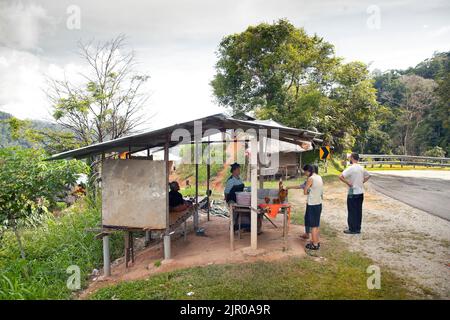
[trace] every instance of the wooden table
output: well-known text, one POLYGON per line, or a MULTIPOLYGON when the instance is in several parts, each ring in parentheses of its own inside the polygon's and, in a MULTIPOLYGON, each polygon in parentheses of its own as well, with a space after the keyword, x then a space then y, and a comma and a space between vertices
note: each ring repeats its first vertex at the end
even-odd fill
POLYGON ((281 212, 283 215, 283 236, 286 241, 286 239, 288 234, 290 223, 291 209, 291 205, 287 203, 283 203, 281 204, 260 204, 259 203, 258 208, 265 211, 269 210, 268 215, 269 213, 269 217, 265 216, 272 222, 269 218, 274 218, 281 212))
MULTIPOLYGON (((241 238, 241 214, 243 213, 247 214, 251 214, 252 209, 250 205, 241 205, 233 203, 228 206, 229 210, 230 218, 230 246, 231 250, 234 250, 234 236, 235 232, 234 227, 234 213, 238 213, 238 236, 240 240, 241 238)), ((258 215, 264 215, 264 213, 263 212, 258 210, 258 215)))

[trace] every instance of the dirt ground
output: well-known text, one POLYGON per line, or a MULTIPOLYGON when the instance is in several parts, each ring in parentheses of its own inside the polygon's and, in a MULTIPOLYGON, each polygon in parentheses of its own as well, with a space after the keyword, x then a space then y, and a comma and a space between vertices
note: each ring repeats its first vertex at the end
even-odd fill
MULTIPOLYGON (((412 279, 415 283, 445 299, 450 299, 450 222, 417 209, 379 193, 368 185, 366 190, 363 214, 362 235, 346 235, 340 231, 346 229, 346 187, 340 182, 330 182, 325 185, 323 221, 332 228, 338 230, 338 237, 348 244, 350 250, 362 252, 380 265, 382 273, 384 265, 404 280, 412 279)), ((194 236, 192 222, 189 221, 189 233, 186 242, 179 232, 172 236, 172 252, 173 260, 163 262, 163 250, 162 242, 137 252, 135 264, 126 270, 122 258, 113 263, 112 275, 109 279, 96 278, 80 296, 81 299, 85 298, 92 292, 102 287, 124 281, 142 279, 157 273, 190 267, 217 264, 251 262, 259 260, 269 261, 281 259, 291 256, 305 256, 304 241, 298 238, 303 231, 303 226, 291 225, 287 243, 282 238, 282 215, 278 216, 275 222, 281 227, 277 230, 265 219, 262 235, 258 236, 259 250, 255 252, 250 249, 250 233, 244 233, 241 239, 235 239, 235 251, 230 251, 228 224, 228 219, 213 216, 210 222, 206 221, 206 216, 202 214, 200 226, 206 229, 206 237, 194 236)), ((298 190, 291 190, 289 198, 295 210, 303 212, 305 207, 305 196, 301 195, 298 190)))
POLYGON ((224 218, 211 216, 211 220, 207 221, 206 216, 202 213, 199 226, 205 229, 205 236, 196 236, 193 231, 192 218, 190 219, 188 227, 189 231, 186 242, 180 232, 173 235, 171 252, 173 259, 168 261, 163 261, 163 247, 161 243, 151 246, 137 253, 134 265, 126 269, 122 258, 112 264, 112 276, 106 279, 100 277, 91 282, 90 286, 78 297, 84 299, 92 292, 100 288, 124 281, 144 279, 153 274, 196 266, 202 266, 214 264, 241 263, 261 260, 265 261, 278 260, 292 256, 302 256, 306 254, 304 249, 305 241, 299 238, 299 234, 305 229, 301 226, 291 224, 286 242, 282 234, 282 215, 278 215, 274 221, 278 228, 274 228, 265 218, 263 224, 263 233, 258 236, 258 251, 253 251, 250 247, 250 232, 242 233, 242 240, 235 236, 235 251, 230 251, 229 230, 229 220, 224 218))
MULTIPOLYGON (((346 206, 346 188, 341 182, 332 182, 325 185, 324 200, 324 209, 321 219, 331 227, 338 230, 338 234, 349 246, 351 250, 363 252, 369 257, 380 264, 380 268, 385 265, 400 277, 405 279, 410 278, 423 287, 430 289, 444 299, 450 298, 450 232, 450 222, 409 206, 375 191, 368 183, 366 190, 363 211, 362 235, 347 235, 341 232, 347 227, 346 220, 347 215, 346 206)), ((303 210, 305 203, 305 197, 298 194, 291 193, 289 200, 303 210)))

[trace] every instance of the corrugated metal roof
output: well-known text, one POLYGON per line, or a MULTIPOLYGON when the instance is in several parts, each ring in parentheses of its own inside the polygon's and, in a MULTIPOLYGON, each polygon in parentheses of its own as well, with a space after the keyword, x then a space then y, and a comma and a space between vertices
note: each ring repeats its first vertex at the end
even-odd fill
MULTIPOLYGON (((279 133, 279 137, 281 141, 293 143, 297 144, 301 141, 320 141, 321 133, 307 130, 285 127, 275 122, 269 123, 259 120, 243 120, 235 119, 224 114, 216 114, 210 116, 154 130, 132 135, 101 143, 94 144, 89 146, 54 155, 48 160, 73 159, 81 159, 106 153, 117 152, 135 152, 147 149, 164 146, 167 138, 171 136, 176 129, 184 129, 189 132, 193 141, 195 132, 194 128, 196 122, 202 122, 202 136, 204 136, 205 131, 213 129, 219 131, 224 131, 230 129, 241 129, 245 131, 249 129, 265 129, 270 130, 277 129, 279 133)), ((178 141, 169 141, 171 147, 181 143, 178 141)))

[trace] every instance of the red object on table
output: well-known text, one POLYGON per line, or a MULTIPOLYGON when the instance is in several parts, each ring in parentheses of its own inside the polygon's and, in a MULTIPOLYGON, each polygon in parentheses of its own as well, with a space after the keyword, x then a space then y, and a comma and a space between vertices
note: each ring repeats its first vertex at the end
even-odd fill
POLYGON ((290 223, 290 216, 291 206, 288 204, 262 204, 258 205, 258 207, 263 209, 268 208, 269 210, 268 216, 271 218, 276 218, 281 208, 287 208, 288 220, 290 223))

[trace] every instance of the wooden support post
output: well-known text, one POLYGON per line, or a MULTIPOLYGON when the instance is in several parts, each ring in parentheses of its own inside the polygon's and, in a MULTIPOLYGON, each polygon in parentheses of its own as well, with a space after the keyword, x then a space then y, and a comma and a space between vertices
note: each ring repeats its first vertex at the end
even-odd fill
POLYGON ((211 170, 210 165, 211 164, 207 164, 207 221, 210 221, 210 168, 211 170))
POLYGON ((260 135, 259 144, 259 154, 258 161, 259 165, 258 169, 259 175, 259 188, 262 189, 264 188, 264 177, 262 174, 262 164, 261 162, 262 154, 264 155, 264 159, 267 159, 266 156, 264 148, 264 142, 262 137, 260 135))
POLYGON ((164 237, 164 259, 167 260, 171 259, 171 239, 170 234, 166 233, 166 235, 164 237))
MULTIPOLYGON (((210 166, 211 158, 211 149, 210 151, 211 144, 208 144, 208 150, 207 169, 207 211, 207 221, 210 221, 210 182, 210 178, 211 164, 210 166)), ((209 143, 210 139, 208 136, 208 141, 209 143)))
POLYGON ((126 231, 124 233, 124 248, 125 264, 125 268, 128 268, 128 266, 130 259, 130 248, 129 233, 130 232, 126 231))
POLYGON ((195 209, 193 220, 194 220, 194 231, 196 232, 198 228, 199 223, 198 204, 198 198, 199 180, 198 182, 199 176, 199 152, 198 143, 196 143, 195 146, 195 202, 197 205, 195 209))
POLYGON ((125 254, 125 267, 128 268, 128 266, 129 262, 134 263, 134 241, 132 231, 125 231, 124 234, 125 246, 124 244, 125 254))
POLYGON ((257 137, 255 136, 250 139, 251 153, 251 159, 250 163, 251 169, 251 248, 255 250, 257 249, 257 199, 258 183, 257 179, 258 157, 258 152, 257 137))
POLYGON ((234 215, 233 208, 232 206, 228 206, 230 219, 230 224, 229 228, 230 234, 230 250, 233 251, 234 251, 234 215))
POLYGON ((234 141, 233 145, 234 143, 233 152, 233 158, 232 162, 235 163, 233 162, 238 162, 238 140, 237 140, 238 138, 235 132, 233 134, 234 141))
POLYGON ((223 131, 222 134, 222 142, 223 140, 222 147, 222 159, 224 166, 227 162, 227 157, 226 150, 227 146, 226 137, 226 131, 223 131))
MULTIPOLYGON (((166 202, 166 229, 164 239, 164 259, 168 261, 171 257, 171 247, 170 230, 169 201, 169 197, 167 193, 166 202)), ((164 159, 166 163, 166 192, 168 191, 169 185, 170 168, 169 155, 169 135, 167 135, 166 140, 166 142, 164 148, 164 159)))
POLYGON ((299 168, 298 172, 299 170, 299 174, 301 177, 302 168, 303 170, 302 162, 302 158, 303 152, 301 152, 299 156, 299 168))
POLYGON ((109 239, 109 235, 104 235, 102 241, 103 239, 103 252, 104 276, 107 277, 111 276, 111 271, 110 254, 109 239))
POLYGON ((150 244, 151 240, 151 231, 145 231, 145 247, 146 247, 150 244))

